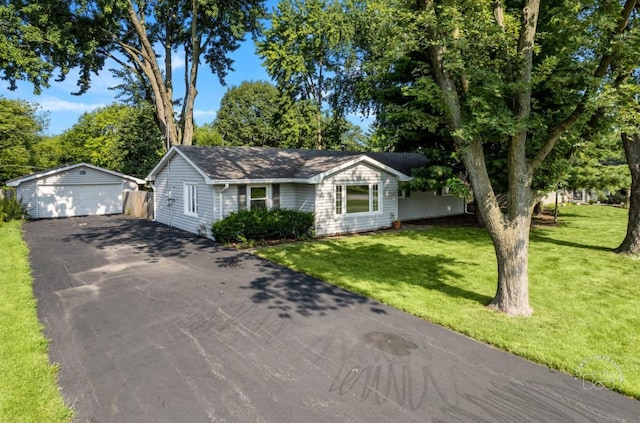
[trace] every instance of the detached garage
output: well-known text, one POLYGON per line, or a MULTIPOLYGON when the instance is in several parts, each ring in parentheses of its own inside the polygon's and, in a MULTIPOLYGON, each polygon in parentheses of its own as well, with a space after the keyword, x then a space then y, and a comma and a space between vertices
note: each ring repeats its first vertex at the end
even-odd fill
POLYGON ((24 206, 30 217, 34 219, 43 218, 66 217, 92 215, 118 214, 123 213, 123 191, 136 191, 139 184, 145 184, 143 180, 85 163, 80 163, 47 170, 7 181, 8 186, 16 188, 16 196, 24 206))

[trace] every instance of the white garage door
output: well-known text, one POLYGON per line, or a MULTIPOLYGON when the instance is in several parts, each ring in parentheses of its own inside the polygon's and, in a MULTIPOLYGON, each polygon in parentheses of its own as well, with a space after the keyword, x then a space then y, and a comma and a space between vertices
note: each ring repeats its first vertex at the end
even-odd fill
POLYGON ((115 214, 122 213, 123 208, 122 199, 122 183, 112 184, 70 185, 42 185, 37 187, 37 196, 38 200, 37 209, 38 218, 61 217, 92 215, 115 214))

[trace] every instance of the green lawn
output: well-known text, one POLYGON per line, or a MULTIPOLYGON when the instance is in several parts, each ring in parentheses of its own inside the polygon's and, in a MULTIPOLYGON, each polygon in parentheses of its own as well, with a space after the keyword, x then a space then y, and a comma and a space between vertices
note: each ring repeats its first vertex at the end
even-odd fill
POLYGON ((570 206, 560 210, 560 224, 555 227, 536 228, 532 231, 530 251, 530 301, 535 314, 528 318, 511 318, 484 308, 495 294, 497 276, 494 252, 485 230, 473 228, 436 228, 419 231, 390 232, 269 247, 258 251, 259 255, 400 309, 556 369, 581 377, 593 379, 628 395, 640 398, 640 260, 617 256, 610 251, 622 241, 626 228, 626 210, 605 206, 570 206))
POLYGON ((28 259, 28 249, 22 240, 21 231, 21 222, 0 223, 0 303, 0 422, 45 422, 49 423, 71 421, 72 411, 65 406, 56 383, 56 367, 50 364, 48 358, 48 346, 36 314, 36 302, 33 296, 32 283, 28 259))

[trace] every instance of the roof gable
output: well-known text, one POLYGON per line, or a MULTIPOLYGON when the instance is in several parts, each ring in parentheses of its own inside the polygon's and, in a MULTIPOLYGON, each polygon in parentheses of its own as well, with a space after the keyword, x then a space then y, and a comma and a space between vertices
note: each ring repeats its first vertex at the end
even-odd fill
POLYGON ((425 165, 428 161, 422 154, 412 153, 377 153, 319 150, 285 149, 254 147, 219 147, 173 146, 146 179, 152 180, 174 155, 179 154, 197 171, 204 176, 207 183, 238 181, 257 181, 280 180, 307 182, 317 182, 325 176, 362 161, 391 173, 403 180, 410 179, 411 169, 425 165))
POLYGON ((81 167, 85 167, 125 179, 131 180, 138 184, 145 184, 144 180, 132 176, 126 175, 113 171, 83 162, 70 165, 65 165, 36 172, 32 174, 6 181, 5 185, 12 187, 16 187, 25 182, 45 177, 75 169, 81 167))

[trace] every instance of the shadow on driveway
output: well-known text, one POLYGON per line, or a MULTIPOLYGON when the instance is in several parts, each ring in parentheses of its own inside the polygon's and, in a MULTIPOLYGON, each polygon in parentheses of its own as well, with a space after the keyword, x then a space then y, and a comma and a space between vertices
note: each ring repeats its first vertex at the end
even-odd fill
POLYGON ((219 247, 213 242, 159 224, 120 216, 35 221, 24 224, 24 237, 29 246, 39 316, 50 340, 50 360, 60 364, 59 380, 64 398, 76 411, 76 422, 304 422, 565 422, 638 421, 640 403, 534 364, 360 296, 262 260, 250 254, 219 247))

